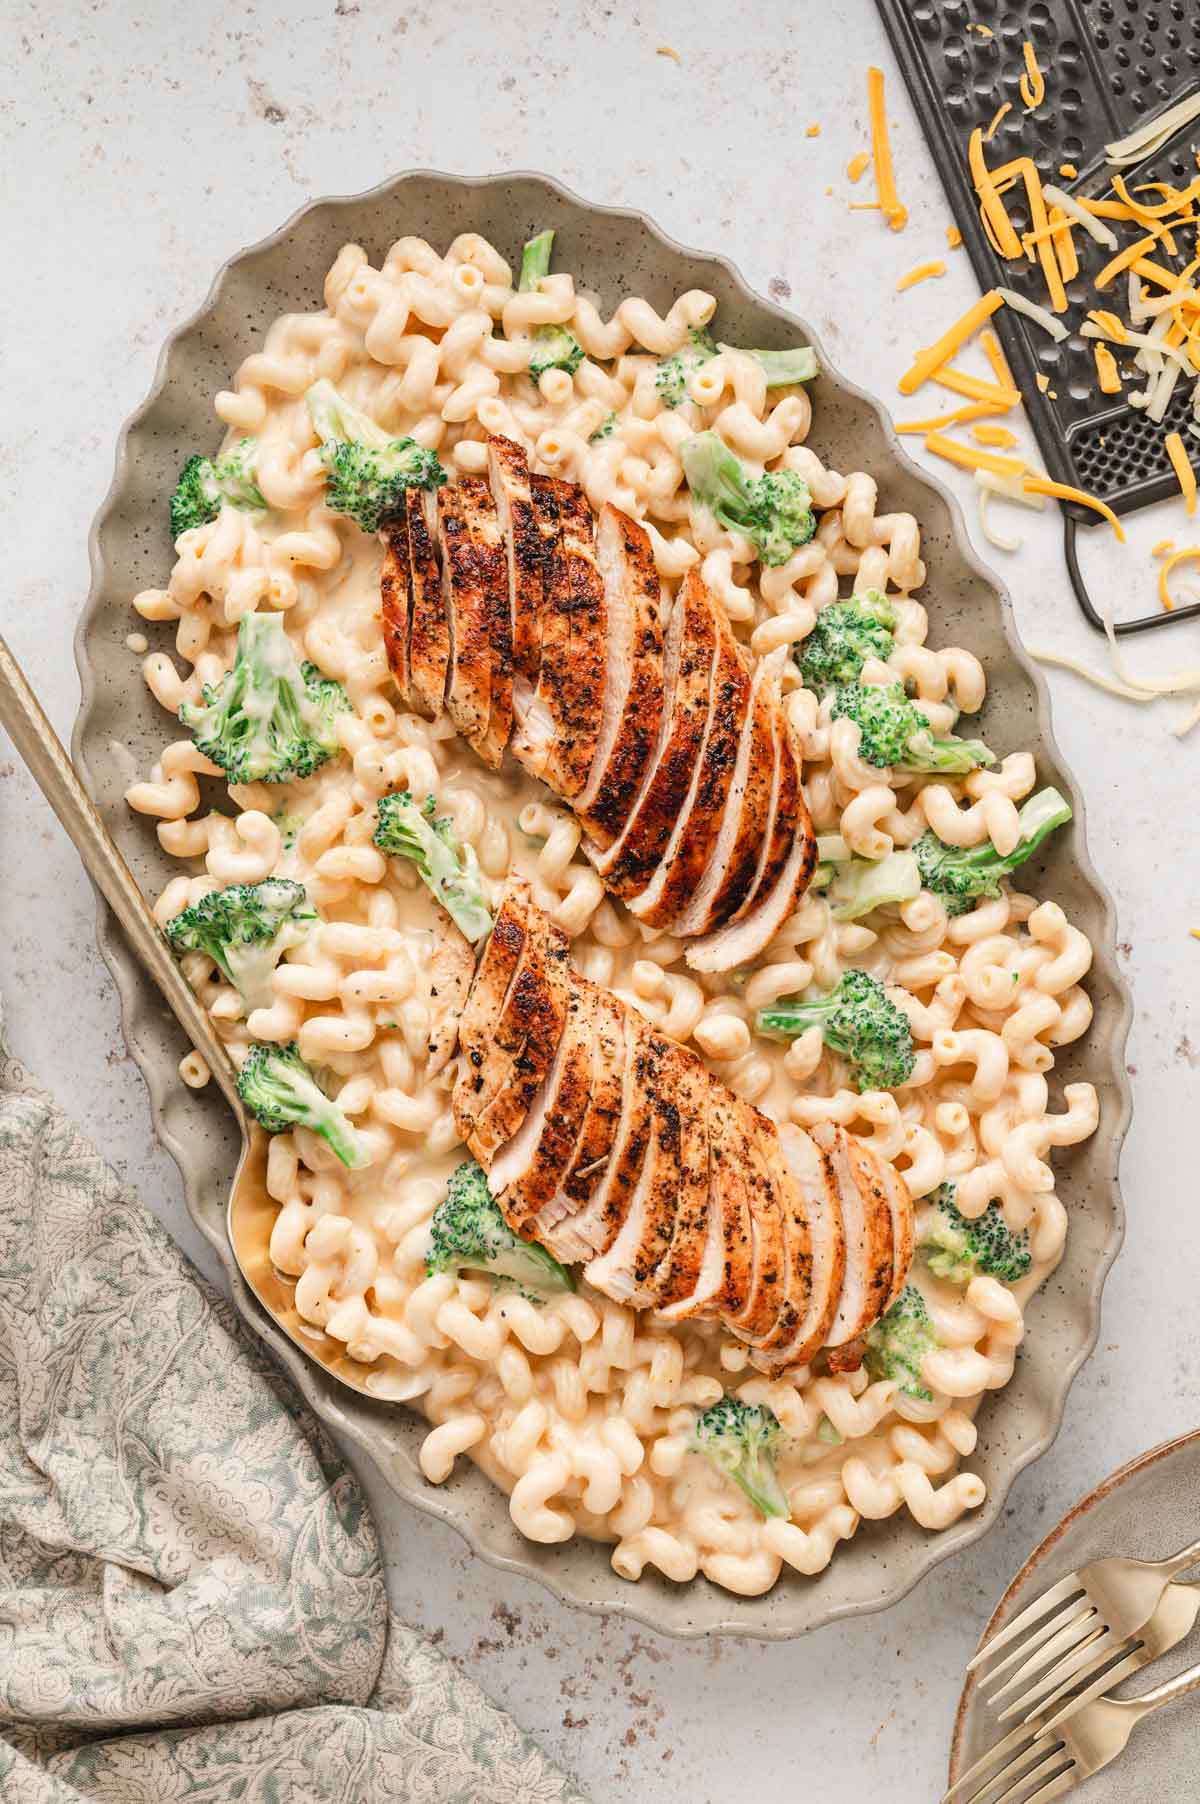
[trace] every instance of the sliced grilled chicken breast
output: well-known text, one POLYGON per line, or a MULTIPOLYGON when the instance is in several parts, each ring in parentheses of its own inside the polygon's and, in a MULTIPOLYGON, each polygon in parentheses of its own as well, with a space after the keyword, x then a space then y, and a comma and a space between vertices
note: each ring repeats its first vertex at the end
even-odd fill
POLYGON ((584 1274, 595 1287, 618 1301, 643 1305, 654 1300, 654 1273, 671 1243, 681 1184, 681 1154, 682 1138, 674 1044, 653 1033, 646 1040, 647 1085, 650 1097, 652 1120, 651 1138, 627 1212, 616 1238, 601 1257, 589 1263, 584 1274))
POLYGON ((630 817, 657 742, 662 719, 664 678, 662 633, 659 623, 661 588, 648 535, 638 523, 608 503, 601 510, 596 536, 596 558, 605 588, 607 628, 602 717, 591 775, 572 805, 591 841, 604 850, 618 837, 630 817))
POLYGON ((507 558, 513 673, 536 682, 540 650, 540 615, 543 591, 543 544, 541 530, 533 502, 527 455, 521 447, 506 437, 492 436, 488 448, 488 475, 507 558))
POLYGON ((754 1284, 754 1246, 750 1199, 750 1158, 745 1121, 738 1098, 714 1080, 706 1106, 709 1156, 709 1206, 711 1231, 719 1237, 719 1252, 707 1238, 701 1276, 693 1293, 661 1309, 664 1316, 673 1321, 700 1315, 737 1313, 743 1308, 754 1284))
POLYGON ((640 894, 664 855, 692 783, 703 742, 709 712, 710 680, 718 643, 715 618, 705 585, 694 571, 689 573, 675 604, 667 632, 665 660, 668 678, 674 673, 674 685, 664 717, 657 757, 624 832, 606 853, 589 853, 605 885, 623 897, 640 894))
POLYGON ((525 1233, 536 1216, 557 1195, 570 1163, 588 1103, 592 1077, 592 1053, 601 992, 581 977, 572 977, 565 1023, 552 1064, 515 1136, 498 1153, 491 1167, 490 1185, 508 1222, 520 1233, 525 1233))
POLYGON ((475 957, 469 942, 450 918, 439 911, 439 920, 428 965, 429 1052, 425 1068, 425 1079, 431 1079, 444 1069, 456 1050, 460 1026, 475 971, 475 957))
POLYGON ((846 1263, 846 1248, 839 1189, 828 1158, 804 1131, 785 1123, 778 1128, 778 1142, 803 1212, 804 1232, 797 1230, 798 1212, 794 1207, 789 1222, 790 1264, 796 1265, 804 1259, 806 1242, 809 1278, 806 1308, 793 1291, 797 1312, 793 1325, 762 1345, 756 1361, 769 1368, 808 1364, 825 1342, 840 1303, 846 1263))
POLYGON ((753 1346, 770 1339, 783 1322, 791 1320, 785 1313, 787 1290, 787 1267, 782 1200, 775 1173, 779 1162, 772 1126, 752 1106, 739 1100, 739 1112, 744 1128, 748 1159, 747 1172, 753 1249, 753 1283, 740 1309, 726 1311, 722 1317, 731 1331, 753 1346))
POLYGON ((670 1242, 648 1281, 647 1295, 660 1310, 695 1297, 703 1279, 711 1235, 715 1238, 718 1250, 712 1262, 717 1270, 709 1295, 719 1280, 719 1237, 714 1229, 709 1180, 709 1157, 706 1112, 713 1080, 701 1061, 683 1047, 673 1049, 673 1075, 680 1126, 679 1183, 670 1242))
POLYGON ((891 1291, 894 1266, 890 1202, 881 1186, 862 1181, 857 1145, 842 1127, 825 1121, 813 1128, 812 1139, 829 1156, 839 1192, 846 1237, 846 1266, 840 1302, 825 1343, 835 1350, 856 1341, 882 1313, 891 1291))
POLYGON ((705 592, 717 648, 710 676, 708 719, 689 789, 661 862, 644 891, 626 900, 631 912, 649 925, 665 926, 694 896, 719 838, 729 798, 743 726, 748 713, 751 682, 743 656, 715 599, 705 592))
POLYGON ((535 1226, 537 1237, 544 1240, 558 1222, 581 1211, 596 1188, 612 1150, 621 1120, 627 1051, 625 1006, 609 991, 600 990, 595 1018, 589 1088, 585 1111, 568 1165, 554 1197, 540 1209, 535 1226))
POLYGON ((892 1215, 894 1276, 886 1307, 890 1307, 904 1287, 911 1267, 914 1247, 914 1210, 912 1198, 904 1179, 888 1161, 878 1160, 892 1215))
POLYGON ((606 635, 606 605, 604 585, 596 563, 591 510, 579 486, 555 480, 553 494, 558 514, 559 540, 557 550, 546 562, 543 584, 541 646, 536 691, 514 741, 514 755, 568 803, 585 788, 595 757, 604 709, 606 635))
POLYGON ((574 979, 569 967, 567 936, 538 909, 530 915, 525 952, 501 1014, 496 1040, 510 1050, 508 1077, 475 1119, 467 1144, 480 1163, 489 1168, 499 1148, 516 1134, 553 1060, 566 1021, 574 979))
POLYGON ((649 1029, 635 1011, 629 1010, 624 1021, 626 1048, 620 1116, 604 1166, 594 1183, 587 1204, 574 1215, 564 1217, 546 1237, 544 1242, 563 1262, 581 1262, 608 1250, 623 1225, 650 1140, 653 1121, 647 1074, 649 1029))
MULTIPOLYGON (((816 866, 817 848, 809 814, 800 789, 798 756, 789 734, 783 755, 784 768, 790 759, 796 790, 790 853, 773 887, 740 919, 690 943, 685 954, 688 964, 698 971, 719 972, 740 967, 759 955, 776 935, 807 888, 816 866)), ((780 814, 785 793, 784 774, 781 770, 780 814)))
POLYGON ((530 913, 533 907, 531 890, 527 884, 517 879, 509 884, 501 903, 458 1029, 463 1058, 452 1099, 455 1120, 463 1139, 469 1142, 474 1122, 507 1076, 506 1055, 512 1048, 501 1045, 499 1037, 504 1008, 526 950, 530 913))
POLYGON ((455 727, 490 768, 499 769, 512 726, 512 653, 508 572, 495 503, 485 479, 468 475, 438 491, 438 535, 442 561, 442 595, 451 634, 446 706, 455 727))
POLYGON ((721 814, 719 833, 700 882, 682 908, 666 923, 670 931, 684 938, 702 934, 732 918, 749 893, 761 866, 765 864, 772 823, 768 820, 778 764, 774 711, 779 706, 779 676, 788 651, 782 646, 755 666, 732 778, 721 814))
POLYGON ((409 565, 409 537, 406 511, 402 510, 384 525, 379 534, 384 551, 380 582, 382 635, 389 668, 405 708, 410 706, 409 695, 410 574, 409 565))
POLYGON ((449 627, 442 595, 441 580, 431 529, 426 492, 414 487, 405 491, 405 517, 407 533, 409 604, 408 691, 410 705, 425 718, 436 719, 443 713, 450 651, 449 627))

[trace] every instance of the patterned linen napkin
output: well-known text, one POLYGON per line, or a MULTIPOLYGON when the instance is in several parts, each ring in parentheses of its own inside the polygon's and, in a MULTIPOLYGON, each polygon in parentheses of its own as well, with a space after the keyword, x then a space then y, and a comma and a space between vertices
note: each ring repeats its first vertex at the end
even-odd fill
POLYGON ((500 1709, 415 1632, 389 1615, 376 1537, 358 1486, 282 1374, 59 1109, 6 1052, 0 1013, 0 1795, 7 1804, 177 1804, 367 1804, 400 1799, 440 1804, 587 1804, 500 1709))

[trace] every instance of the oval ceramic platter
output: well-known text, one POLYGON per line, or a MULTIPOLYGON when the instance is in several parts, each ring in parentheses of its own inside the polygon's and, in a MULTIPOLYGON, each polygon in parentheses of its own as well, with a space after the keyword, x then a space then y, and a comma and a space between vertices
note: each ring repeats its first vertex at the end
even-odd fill
MULTIPOLYGON (((970 646, 987 668, 989 691, 982 729, 999 754, 1019 745, 1035 751, 1041 780, 1059 785, 1073 800, 1077 825, 1050 852, 1044 881, 1096 946, 1089 988, 1096 1009, 1092 1030, 1056 1061, 1055 1085, 1086 1078, 1100 1091, 1101 1131, 1060 1158, 1058 1187, 1072 1220, 1066 1258, 1031 1307, 1029 1338, 1010 1386, 984 1402, 974 1468, 988 1484, 985 1506, 938 1537, 927 1536, 906 1514, 861 1531, 816 1580, 786 1574, 768 1596, 737 1599, 699 1579, 682 1588, 649 1574, 633 1586, 611 1572, 606 1548, 580 1539, 561 1547, 534 1546, 518 1536, 503 1498, 478 1469, 464 1463, 444 1488, 425 1483, 416 1459, 423 1426, 406 1408, 349 1393, 297 1352, 254 1301, 232 1261, 225 1234, 225 1203, 238 1152, 233 1124, 216 1088, 196 1093, 179 1082, 182 1037, 106 912, 100 922, 100 946, 120 992, 126 1038, 148 1084, 157 1131, 181 1169, 190 1213, 222 1257, 235 1301, 326 1422, 372 1456, 400 1498, 452 1524, 485 1559, 531 1577, 583 1609, 623 1613, 676 1637, 728 1632, 777 1639, 896 1602, 935 1564, 979 1539, 996 1519, 1015 1475, 1051 1444, 1073 1376, 1096 1341, 1101 1288, 1123 1234, 1116 1163, 1130 1108, 1122 1061, 1129 1006, 1116 970, 1112 908, 1084 853, 1082 807, 1051 736, 1045 687, 1016 644, 1008 598, 972 554, 953 498, 903 455, 881 406, 837 376, 822 354, 812 439, 826 463, 872 472, 888 507, 917 515, 930 576, 925 602, 938 640, 970 646)), ((406 173, 363 195, 313 202, 270 238, 234 258, 220 274, 202 310, 166 343, 150 396, 121 434, 113 484, 91 534, 93 588, 76 637, 83 696, 73 742, 75 759, 114 837, 146 892, 158 893, 168 867, 149 820, 129 812, 121 797, 133 770, 148 767, 163 744, 163 718, 125 644, 134 593, 164 580, 172 558, 163 505, 186 455, 213 439, 211 400, 278 314, 318 304, 322 275, 344 242, 359 242, 376 263, 398 235, 415 232, 442 246, 462 231, 479 231, 498 246, 518 245, 539 227, 553 226, 561 261, 609 312, 628 293, 644 294, 660 310, 690 287, 716 295, 722 335, 741 343, 818 342, 806 323, 754 294, 725 259, 684 249, 638 213, 590 205, 544 177, 522 173, 471 181, 437 173, 406 173)))
MULTIPOLYGON (((1200 1430, 1144 1453, 1116 1472, 1073 1508, 1041 1543, 1009 1586, 984 1633, 991 1636, 1059 1580, 1094 1560, 1113 1555, 1149 1559, 1167 1558, 1200 1536, 1200 1430)), ((1167 1707, 1136 1728, 1122 1757, 1087 1783, 1086 1804, 1125 1804, 1134 1799, 1181 1799, 1192 1794, 1198 1704, 1194 1696, 1167 1707)), ((951 1756, 950 1784, 1000 1738, 1004 1730, 998 1727, 972 1675, 960 1699, 951 1756)), ((1142 1694, 1200 1661, 1200 1630, 1198 1626, 1177 1648, 1115 1689, 1122 1698, 1142 1694)), ((1194 1583, 1197 1571, 1183 1576, 1194 1583)))

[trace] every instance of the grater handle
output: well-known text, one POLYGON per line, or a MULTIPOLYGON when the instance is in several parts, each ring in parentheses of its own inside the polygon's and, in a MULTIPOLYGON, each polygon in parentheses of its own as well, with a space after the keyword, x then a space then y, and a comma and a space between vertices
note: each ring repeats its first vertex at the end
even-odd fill
MULTIPOLYGON (((1074 516, 1064 510, 1064 553, 1073 590, 1085 617, 1093 628, 1103 633, 1105 629, 1104 620, 1093 603, 1078 559, 1077 536, 1079 523, 1074 516)), ((1148 631, 1200 616, 1200 602, 1168 610, 1163 610, 1128 621, 1115 623, 1113 629, 1116 636, 1121 637, 1148 631)))

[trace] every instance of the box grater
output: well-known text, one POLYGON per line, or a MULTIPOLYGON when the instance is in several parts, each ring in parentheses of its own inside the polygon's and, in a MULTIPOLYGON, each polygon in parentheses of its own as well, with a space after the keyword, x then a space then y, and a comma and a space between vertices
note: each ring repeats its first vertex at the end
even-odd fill
MULTIPOLYGON (((975 126, 987 126, 1005 100, 1012 104, 987 147, 989 167, 1028 153, 1045 179, 1082 198, 1112 197, 1103 147, 1200 90, 1200 0, 888 0, 877 1, 977 275, 985 289, 1002 284, 1045 305, 1045 287, 1036 261, 1005 262, 994 253, 982 226, 967 163, 967 141, 975 126), (1026 113, 1018 91, 1025 40, 1032 42, 1045 77, 1046 95, 1038 109, 1026 113), (1075 165, 1078 177, 1062 177, 1062 164, 1075 165)), ((1195 468, 1200 466, 1200 441, 1189 435, 1193 381, 1183 375, 1160 425, 1119 396, 1104 396, 1097 387, 1093 341, 1074 333, 1060 344, 1010 307, 993 316, 1049 474, 1054 480, 1089 490, 1121 516, 1179 491, 1163 442, 1168 431, 1179 430, 1195 468)), ((1198 175, 1199 117, 1134 168, 1122 171, 1127 184, 1165 180, 1182 187, 1198 175)), ((1077 230, 1078 275, 1067 287, 1072 322, 1081 323, 1088 308, 1107 304, 1092 280, 1113 253, 1077 230)), ((1099 630, 1104 624, 1089 595, 1077 556, 1077 528, 1099 524, 1095 512, 1064 503, 1064 550, 1073 588, 1087 618, 1099 630)), ((1116 623, 1117 634, 1137 633, 1200 615, 1200 602, 1116 623)), ((1032 227, 1020 187, 1004 197, 1018 236, 1032 227)), ((1119 315, 1125 313, 1124 277, 1111 290, 1119 315)), ((1187 261, 1200 249, 1189 243, 1187 261)))

